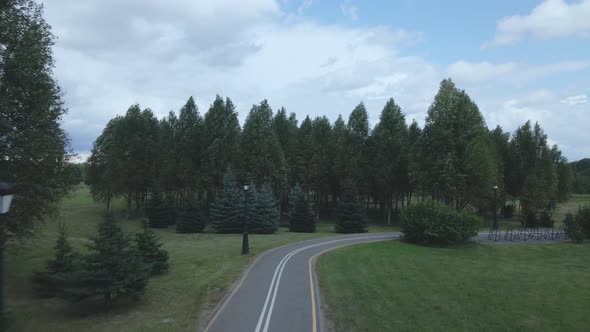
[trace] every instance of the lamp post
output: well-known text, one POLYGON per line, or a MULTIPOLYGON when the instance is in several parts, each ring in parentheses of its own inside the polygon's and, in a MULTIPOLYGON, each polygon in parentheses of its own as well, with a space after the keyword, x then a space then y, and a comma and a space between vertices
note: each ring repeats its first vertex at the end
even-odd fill
POLYGON ((492 188, 493 188, 494 192, 494 202, 493 207, 494 211, 493 218, 493 227, 494 229, 498 229, 497 218, 497 191, 498 187, 495 183, 492 188))
POLYGON ((249 249, 248 228, 248 220, 247 211, 248 195, 249 185, 244 185, 245 200, 244 203, 244 210, 243 217, 244 215, 243 232, 242 253, 242 255, 246 255, 249 254, 249 249))
POLYGON ((6 327, 4 311, 4 299, 3 276, 4 274, 3 270, 4 260, 4 247, 6 238, 5 229, 5 224, 3 220, 5 215, 9 212, 15 190, 13 185, 5 182, 0 182, 0 332, 5 331, 6 327))

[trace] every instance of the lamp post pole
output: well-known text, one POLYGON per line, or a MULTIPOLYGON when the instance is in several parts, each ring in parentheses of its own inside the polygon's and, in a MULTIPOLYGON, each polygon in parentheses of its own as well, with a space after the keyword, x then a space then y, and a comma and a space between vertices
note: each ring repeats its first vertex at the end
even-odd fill
POLYGON ((242 255, 246 255, 249 254, 249 248, 248 227, 248 220, 247 211, 248 195, 249 185, 244 185, 245 200, 244 203, 244 210, 243 217, 244 215, 243 232, 242 253, 242 255))
POLYGON ((0 332, 6 331, 5 313, 4 308, 4 248, 6 239, 5 226, 6 228, 5 220, 5 216, 9 211, 13 196, 15 192, 14 186, 8 183, 0 182, 0 332))
POLYGON ((498 229, 497 218, 497 192, 498 186, 496 185, 493 186, 494 194, 494 203, 493 207, 494 211, 493 218, 493 227, 494 229, 498 229))

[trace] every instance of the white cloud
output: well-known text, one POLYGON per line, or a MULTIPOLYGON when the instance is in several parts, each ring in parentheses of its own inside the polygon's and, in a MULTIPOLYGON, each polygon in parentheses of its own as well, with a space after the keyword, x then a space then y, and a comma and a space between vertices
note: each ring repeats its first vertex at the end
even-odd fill
POLYGON ((517 15, 506 17, 500 20, 497 25, 496 34, 493 40, 482 45, 482 48, 510 44, 517 42, 525 36, 529 34, 538 39, 547 39, 560 38, 574 36, 581 36, 586 37, 590 36, 590 0, 585 0, 570 2, 569 3, 564 0, 545 0, 541 4, 534 8, 530 14, 525 16, 517 15))
POLYGON ((299 6, 297 10, 297 11, 299 15, 303 15, 304 11, 313 4, 313 0, 303 0, 299 6))
POLYGON ((587 103, 587 95, 585 94, 581 94, 579 95, 569 96, 561 100, 561 102, 567 104, 571 106, 585 104, 587 103))
POLYGON ((531 65, 524 63, 517 63, 511 62, 495 64, 487 62, 472 62, 461 60, 450 65, 447 69, 447 74, 451 77, 459 81, 470 82, 478 82, 498 80, 509 82, 520 85, 533 80, 537 80, 552 75, 583 70, 590 68, 590 60, 574 61, 566 61, 555 63, 539 65, 531 65))
POLYGON ((563 94, 543 89, 526 93, 519 94, 506 98, 495 96, 476 96, 480 109, 485 116, 488 127, 492 128, 499 124, 506 131, 513 133, 516 128, 529 120, 533 123, 538 122, 545 131, 552 144, 557 144, 569 159, 575 160, 587 157, 589 151, 586 142, 590 141, 590 132, 586 129, 589 118, 588 110, 571 104, 563 103, 563 94))
POLYGON ((465 61, 459 61, 450 65, 447 71, 449 76, 461 80, 477 82, 504 78, 517 70, 518 65, 512 62, 501 64, 494 64, 487 62, 481 62, 477 63, 465 61))
POLYGON ((358 20, 359 16, 358 15, 358 7, 347 1, 340 3, 340 8, 343 15, 348 18, 354 21, 358 20))
POLYGON ((333 122, 340 113, 346 118, 355 105, 362 100, 368 108, 371 126, 375 124, 387 98, 393 97, 406 114, 408 121, 414 118, 422 123, 442 78, 453 72, 459 79, 458 86, 474 97, 490 124, 501 123, 511 130, 528 118, 540 120, 552 139, 571 147, 566 152, 581 155, 588 138, 584 126, 588 121, 587 104, 572 105, 560 101, 582 93, 585 87, 569 87, 566 94, 543 89, 526 95, 504 96, 495 87, 480 89, 480 82, 503 82, 504 77, 513 77, 521 82, 549 75, 588 68, 590 61, 574 61, 538 66, 511 62, 501 63, 461 61, 442 69, 422 56, 407 54, 406 46, 421 38, 420 33, 383 26, 351 27, 347 25, 326 24, 284 12, 277 1, 257 0, 244 5, 241 0, 201 2, 175 0, 164 5, 160 1, 120 2, 112 0, 75 2, 56 0, 46 3, 46 17, 59 38, 54 49, 56 63, 55 74, 65 94, 64 99, 70 111, 64 118, 63 126, 71 136, 73 151, 86 153, 109 119, 125 112, 133 102, 151 108, 159 118, 172 110, 178 110, 190 95, 194 96, 203 114, 217 94, 230 97, 236 105, 242 121, 253 104, 267 98, 274 109, 285 106, 289 112, 296 112, 298 117, 327 115, 333 122))

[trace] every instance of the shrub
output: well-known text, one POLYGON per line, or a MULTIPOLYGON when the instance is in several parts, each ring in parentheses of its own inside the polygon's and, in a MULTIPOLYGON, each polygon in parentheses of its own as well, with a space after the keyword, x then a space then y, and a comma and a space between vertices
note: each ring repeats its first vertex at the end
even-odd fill
POLYGON ((590 238, 590 206, 586 206, 579 209, 577 213, 575 218, 576 222, 580 226, 582 231, 585 235, 586 238, 590 238))
POLYGON ((401 230, 403 239, 409 242, 427 245, 450 245, 466 241, 477 234, 480 223, 480 219, 476 216, 467 212, 460 212, 444 204, 432 202, 423 202, 418 204, 409 206, 402 211, 401 216, 401 230))
POLYGON ((163 273, 168 270, 168 260, 169 256, 167 251, 161 249, 162 245, 159 238, 154 231, 149 228, 146 222, 143 226, 143 232, 136 234, 135 238, 135 242, 138 253, 144 263, 151 266, 151 275, 155 275, 163 273))
POLYGON ((581 224, 577 221, 573 214, 567 213, 565 218, 563 222, 565 223, 566 233, 571 240, 576 243, 581 243, 584 241, 585 235, 582 229, 581 224))
POLYGON ((514 214, 515 208, 516 207, 512 204, 505 204, 502 208, 502 214, 504 218, 512 218, 514 214))
POLYGON ((46 298, 56 296, 63 287, 67 280, 70 273, 79 268, 79 255, 75 253, 68 240, 66 230, 64 224, 59 224, 59 235, 55 247, 55 255, 53 259, 46 262, 46 271, 42 272, 35 272, 33 278, 33 290, 38 296, 46 298))
POLYGON ((368 231, 366 211, 364 205, 360 202, 352 185, 349 183, 344 186, 343 194, 340 201, 338 203, 336 211, 337 219, 335 227, 335 231, 339 233, 363 233, 368 231))
POLYGON ((296 184, 291 190, 289 196, 289 227, 291 232, 306 232, 311 233, 316 231, 316 225, 314 213, 309 203, 306 199, 298 184, 296 184))
POLYGON ((541 212, 539 217, 538 224, 539 226, 544 227, 552 228, 554 225, 554 221, 549 213, 545 211, 544 211, 542 212, 541 212))

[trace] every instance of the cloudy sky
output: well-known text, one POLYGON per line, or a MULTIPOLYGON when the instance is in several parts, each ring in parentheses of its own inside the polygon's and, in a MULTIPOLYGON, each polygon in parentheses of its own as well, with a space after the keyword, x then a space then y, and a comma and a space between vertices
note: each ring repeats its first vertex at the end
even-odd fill
POLYGON ((355 105, 364 100, 369 112, 371 125, 375 124, 386 99, 393 97, 411 121, 414 117, 421 125, 441 79, 450 77, 476 101, 490 128, 500 125, 510 132, 528 119, 539 122, 546 131, 552 143, 558 144, 571 161, 590 156, 590 0, 518 0, 475 1, 401 0, 396 1, 324 0, 125 0, 46 0, 44 15, 58 38, 54 50, 56 61, 55 75, 64 91, 64 99, 70 111, 62 123, 71 137, 73 150, 85 156, 109 119, 124 112, 134 102, 150 108, 160 117, 179 108, 192 94, 203 114, 218 94, 231 98, 237 106, 242 123, 252 104, 266 98, 274 109, 284 106, 299 117, 326 115, 333 121, 340 113, 346 118, 355 105))

